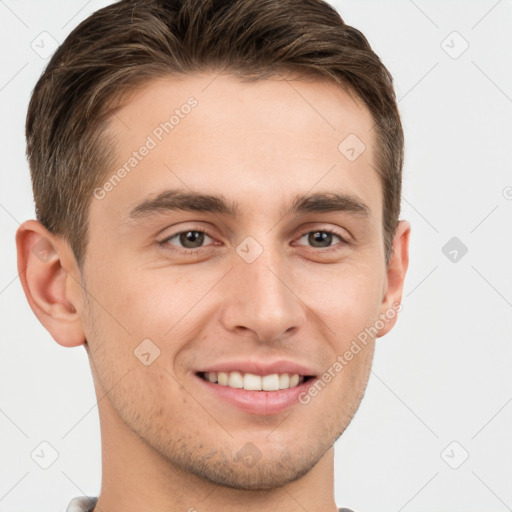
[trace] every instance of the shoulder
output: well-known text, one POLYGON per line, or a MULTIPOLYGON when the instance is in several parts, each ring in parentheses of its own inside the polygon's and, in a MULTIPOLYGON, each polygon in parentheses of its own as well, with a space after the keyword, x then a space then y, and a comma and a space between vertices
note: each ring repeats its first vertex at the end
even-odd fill
POLYGON ((72 499, 69 503, 66 509, 66 512, 91 512, 94 508, 98 500, 98 497, 79 496, 72 499))

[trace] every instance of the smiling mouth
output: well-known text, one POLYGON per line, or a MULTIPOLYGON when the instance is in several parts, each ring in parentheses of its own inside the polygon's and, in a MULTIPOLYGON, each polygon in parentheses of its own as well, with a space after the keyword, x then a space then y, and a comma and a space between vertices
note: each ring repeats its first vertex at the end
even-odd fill
POLYGON ((204 380, 216 384, 237 389, 244 389, 250 391, 276 391, 296 387, 302 383, 314 378, 314 376, 302 375, 290 373, 276 373, 262 376, 253 374, 236 371, 230 372, 197 372, 197 375, 204 380))

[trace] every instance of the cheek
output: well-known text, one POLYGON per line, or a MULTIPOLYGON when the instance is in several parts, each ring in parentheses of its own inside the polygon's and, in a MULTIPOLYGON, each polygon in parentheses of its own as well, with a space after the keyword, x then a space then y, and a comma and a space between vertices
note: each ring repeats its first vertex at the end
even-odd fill
POLYGON ((165 269, 152 269, 148 271, 135 271, 127 277, 119 265, 111 267, 111 272, 105 272, 105 267, 91 278, 90 293, 95 298, 90 300, 91 314, 87 321, 91 338, 89 342, 99 372, 103 373, 111 386, 130 370, 128 381, 135 378, 156 397, 161 391, 155 383, 170 379, 169 374, 179 373, 177 367, 181 361, 179 354, 187 348, 187 341, 198 339, 206 316, 216 310, 208 299, 207 293, 219 278, 200 274, 196 280, 181 269, 175 269, 172 273, 165 269), (144 366, 144 361, 150 364, 144 366))
POLYGON ((350 339, 366 328, 373 324, 378 317, 382 300, 382 292, 385 275, 377 266, 348 263, 319 271, 312 277, 305 273, 302 277, 303 289, 307 291, 305 302, 325 324, 328 328, 326 334, 329 339, 334 339, 341 347, 350 339))
MULTIPOLYGON (((125 301, 125 308, 108 311, 100 304, 100 299, 91 302, 87 313, 85 329, 87 340, 96 371, 104 391, 107 392, 114 406, 125 419, 130 418, 134 422, 139 413, 146 417, 157 415, 156 406, 167 401, 169 396, 173 396, 175 402, 186 401, 187 397, 180 393, 180 384, 173 376, 173 354, 179 347, 173 347, 171 335, 164 337, 161 332, 170 328, 169 322, 163 322, 159 325, 152 325, 152 318, 158 319, 163 313, 147 307, 147 301, 142 299, 142 295, 132 295, 128 298, 123 296, 123 291, 120 287, 116 296, 125 301), (153 400, 146 400, 149 395, 153 400)), ((109 295, 105 293, 101 296, 102 304, 108 304, 109 295)))
POLYGON ((129 337, 141 341, 145 338, 160 338, 172 328, 177 319, 193 306, 194 299, 197 294, 189 290, 194 288, 186 285, 179 276, 171 277, 162 270, 143 271, 132 264, 115 263, 106 261, 100 270, 94 272, 90 287, 91 294, 94 298, 96 314, 102 325, 111 333, 118 333, 118 337, 129 337))

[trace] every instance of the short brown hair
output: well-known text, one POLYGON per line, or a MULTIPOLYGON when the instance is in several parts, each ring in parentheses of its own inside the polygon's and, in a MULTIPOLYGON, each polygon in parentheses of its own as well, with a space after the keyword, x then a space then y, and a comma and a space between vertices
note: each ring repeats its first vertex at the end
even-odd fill
POLYGON ((115 153, 115 145, 105 135, 109 117, 119 109, 129 93, 155 78, 206 71, 221 70, 247 80, 270 78, 283 72, 334 81, 364 102, 372 114, 376 129, 376 169, 381 179, 383 191, 383 209, 386 262, 389 258, 400 211, 401 183, 403 160, 403 132, 395 96, 392 77, 361 32, 345 23, 333 7, 321 0, 122 0, 97 11, 75 28, 55 53, 34 88, 28 110, 26 124, 27 152, 31 173, 37 218, 49 231, 68 240, 81 269, 87 248, 88 213, 93 191, 109 172, 115 153))

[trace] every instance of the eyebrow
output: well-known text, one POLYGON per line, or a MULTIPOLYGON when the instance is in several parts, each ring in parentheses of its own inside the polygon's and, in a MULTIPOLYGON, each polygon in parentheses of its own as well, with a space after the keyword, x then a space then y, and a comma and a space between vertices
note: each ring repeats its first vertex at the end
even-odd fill
MULTIPOLYGON (((134 220, 145 218, 172 211, 205 212, 230 216, 236 218, 241 216, 242 210, 238 203, 228 200, 222 195, 213 195, 177 190, 166 190, 155 197, 144 200, 133 208, 130 212, 128 218, 134 220)), ((370 209, 357 196, 341 193, 328 193, 324 192, 307 195, 299 195, 295 197, 289 209, 288 214, 312 213, 346 212, 366 217, 370 217, 370 209)))

